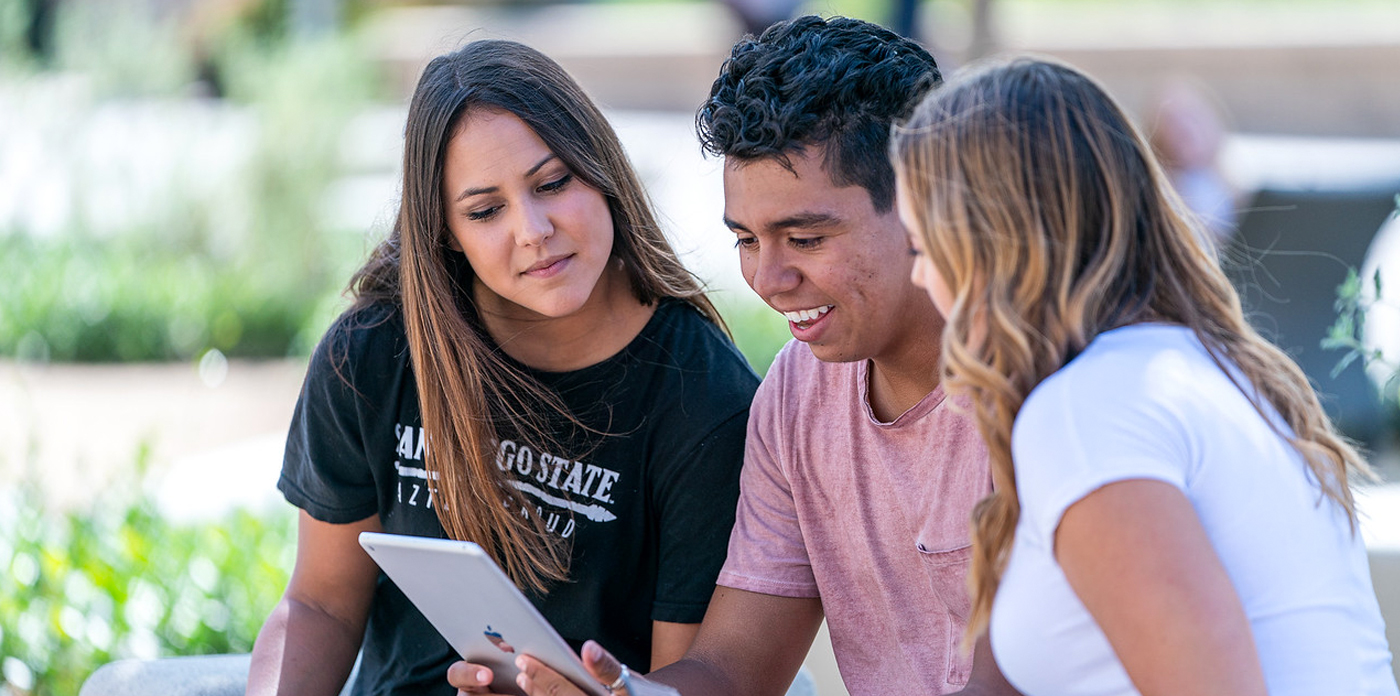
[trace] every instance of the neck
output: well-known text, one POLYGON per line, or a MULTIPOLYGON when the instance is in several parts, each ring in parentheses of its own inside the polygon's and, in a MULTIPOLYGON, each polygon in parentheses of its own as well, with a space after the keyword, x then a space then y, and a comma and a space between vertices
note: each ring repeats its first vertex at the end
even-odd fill
POLYGON ((934 307, 925 299, 926 306, 905 316, 917 317, 904 328, 880 354, 870 359, 868 388, 870 405, 876 418, 883 422, 891 422, 917 404, 939 386, 940 376, 939 371, 941 339, 944 322, 934 307))
POLYGON ((478 281, 474 293, 486 331, 508 356, 531 368, 552 372, 567 372, 597 364, 617 354, 639 334, 655 311, 655 305, 643 305, 633 294, 624 270, 618 265, 610 263, 589 298, 579 310, 565 317, 546 317, 509 303, 491 293, 484 292, 478 281))

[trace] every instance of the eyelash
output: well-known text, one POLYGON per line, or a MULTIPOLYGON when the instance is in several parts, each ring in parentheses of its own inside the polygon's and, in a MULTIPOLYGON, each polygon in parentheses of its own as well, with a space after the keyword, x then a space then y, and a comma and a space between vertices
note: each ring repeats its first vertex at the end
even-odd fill
MULTIPOLYGON (((825 238, 823 237, 815 237, 807 238, 789 237, 788 242, 800 250, 811 250, 817 248, 825 238)), ((734 248, 750 248, 758 243, 757 237, 745 237, 736 239, 734 248)))
MULTIPOLYGON (((537 189, 540 192, 547 195, 559 192, 572 182, 574 175, 570 173, 563 176, 557 179, 540 185, 537 189)), ((483 221, 495 215, 499 210, 501 206, 494 206, 484 210, 468 212, 466 216, 469 220, 476 221, 483 221)))
POLYGON ((551 193, 559 191, 569 184, 573 179, 573 174, 569 173, 553 181, 540 185, 539 190, 545 193, 551 193))

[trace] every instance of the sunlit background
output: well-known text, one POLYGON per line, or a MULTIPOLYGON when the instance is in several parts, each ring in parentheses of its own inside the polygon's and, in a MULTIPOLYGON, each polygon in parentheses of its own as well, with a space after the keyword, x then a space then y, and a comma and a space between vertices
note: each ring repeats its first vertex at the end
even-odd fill
MULTIPOLYGON (((1370 447, 1383 474, 1395 481, 1395 371, 1400 315, 1386 298, 1388 258, 1400 256, 1400 230, 1386 222, 1400 191, 1400 3, 1390 0, 627 0, 410 2, 393 0, 0 0, 0 694, 73 694, 92 670, 111 659, 246 651, 285 582, 291 561, 293 511, 274 493, 283 439, 310 348, 346 302, 340 291, 368 249, 386 234, 395 210, 406 100, 425 61, 479 37, 523 40, 559 60, 600 103, 617 128, 686 263, 709 285, 746 355, 761 373, 787 337, 785 324, 745 288, 721 216, 720 162, 700 155, 692 117, 732 42, 748 28, 798 11, 855 15, 924 40, 948 73, 982 55, 1028 50, 1069 60, 1102 80, 1153 138, 1183 193, 1200 211, 1260 325, 1299 358, 1347 432, 1370 447)), ((1377 487, 1366 531, 1374 548, 1400 549, 1400 494, 1377 487)), ((843 694, 831 675, 818 674, 820 694, 843 694)))

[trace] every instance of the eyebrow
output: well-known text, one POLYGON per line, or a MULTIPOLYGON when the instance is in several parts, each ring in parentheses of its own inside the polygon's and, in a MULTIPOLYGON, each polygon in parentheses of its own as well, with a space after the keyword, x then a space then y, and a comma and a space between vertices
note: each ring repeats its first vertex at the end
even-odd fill
MULTIPOLYGON (((470 188, 461 192, 453 201, 455 203, 459 202, 471 196, 497 192, 499 187, 470 188)), ((552 160, 557 159, 557 157, 554 153, 550 153, 525 172, 524 177, 527 178, 534 175, 544 166, 552 160)))
MULTIPOLYGON (((828 213, 814 212, 805 212, 789 216, 770 223, 766 227, 771 230, 792 229, 810 229, 831 226, 839 223, 841 219, 836 216, 828 213)), ((744 225, 725 216, 722 221, 729 229, 737 231, 751 231, 744 225)))

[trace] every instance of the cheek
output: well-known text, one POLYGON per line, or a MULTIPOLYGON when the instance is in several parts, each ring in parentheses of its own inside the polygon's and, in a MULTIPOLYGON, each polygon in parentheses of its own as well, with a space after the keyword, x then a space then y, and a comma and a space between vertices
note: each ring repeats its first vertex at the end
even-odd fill
POLYGON ((495 267, 506 254, 502 254, 501 245, 493 239, 493 235, 480 233, 475 234, 458 234, 454 232, 451 236, 453 248, 463 253, 474 269, 489 269, 495 267))
POLYGON ((496 230, 485 227, 464 230, 462 234, 451 234, 455 248, 463 253, 478 281, 485 285, 494 293, 503 294, 509 291, 509 285, 514 279, 511 269, 514 245, 509 235, 500 233, 496 230))
POLYGON ((754 282, 759 264, 759 253, 751 250, 742 246, 736 246, 741 274, 750 288, 753 288, 754 282))
POLYGON ((605 198, 599 193, 590 189, 581 189, 576 196, 570 199, 563 212, 564 219, 576 221, 581 232, 585 235, 590 246, 603 252, 604 257, 611 254, 615 235, 612 215, 605 198))
POLYGON ((923 288, 939 311, 946 316, 952 305, 952 294, 948 285, 927 256, 920 256, 916 262, 913 274, 915 284, 923 288))

